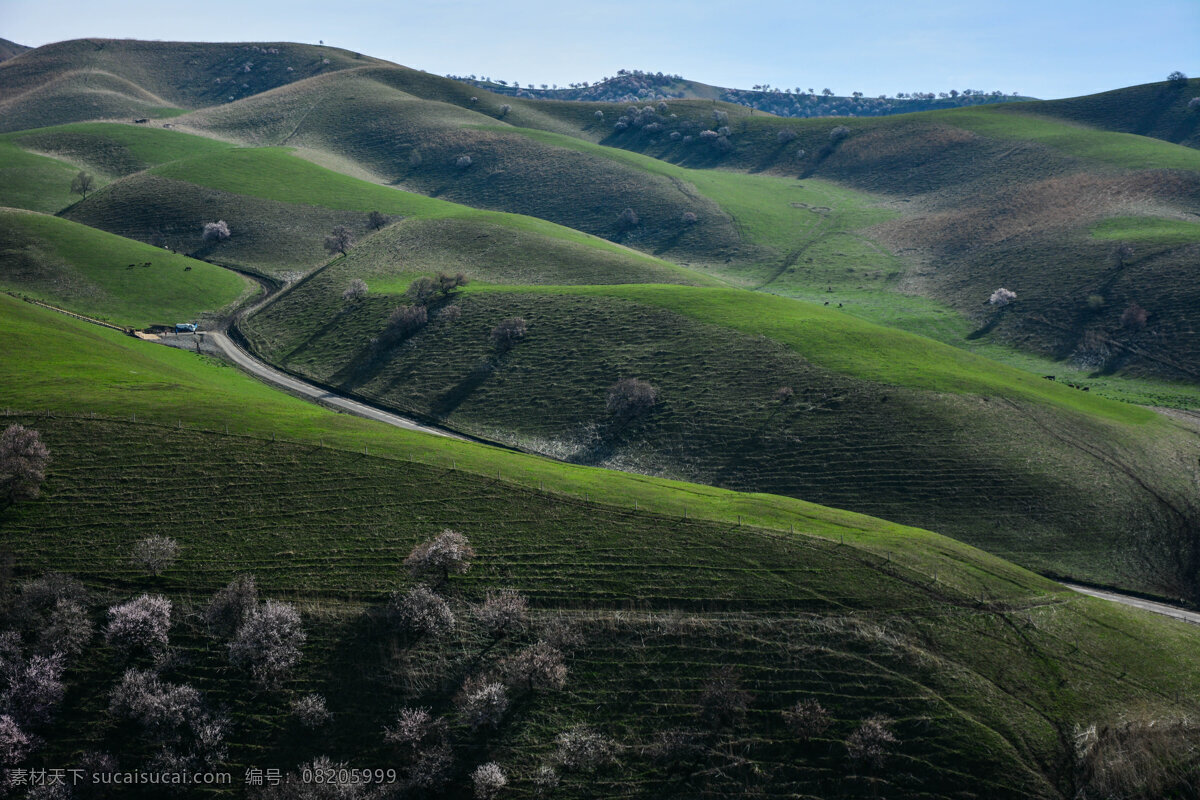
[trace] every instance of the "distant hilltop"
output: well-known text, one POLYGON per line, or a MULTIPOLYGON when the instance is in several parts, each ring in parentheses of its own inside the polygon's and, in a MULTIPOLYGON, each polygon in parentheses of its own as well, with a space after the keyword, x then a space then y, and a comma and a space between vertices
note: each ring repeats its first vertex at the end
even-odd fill
POLYGON ((836 95, 831 89, 773 87, 767 84, 757 85, 748 90, 720 87, 689 80, 678 75, 622 69, 613 77, 606 77, 595 83, 581 82, 564 87, 528 84, 476 76, 447 76, 500 94, 536 99, 573 100, 626 103, 675 99, 708 99, 729 102, 785 117, 876 116, 1036 99, 1015 93, 969 89, 936 92, 902 92, 892 96, 867 97, 860 91, 847 96, 836 95))

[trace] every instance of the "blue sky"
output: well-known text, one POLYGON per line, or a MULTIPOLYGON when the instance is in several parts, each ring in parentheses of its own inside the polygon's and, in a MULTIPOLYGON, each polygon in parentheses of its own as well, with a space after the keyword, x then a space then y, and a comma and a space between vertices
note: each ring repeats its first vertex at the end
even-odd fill
POLYGON ((1073 96, 1162 79, 1175 69, 1200 77, 1200 0, 1021 0, 974 2, 967 0, 859 0, 855 3, 751 0, 610 0, 581 7, 563 0, 532 0, 511 3, 464 0, 333 2, 329 0, 257 1, 110 0, 102 3, 59 0, 0 0, 0 37, 31 45, 87 36, 196 41, 299 41, 331 44, 440 74, 472 74, 536 84, 593 81, 624 68, 670 72, 712 84, 745 88, 758 84, 877 94, 971 88, 1021 93, 1045 98, 1073 96))

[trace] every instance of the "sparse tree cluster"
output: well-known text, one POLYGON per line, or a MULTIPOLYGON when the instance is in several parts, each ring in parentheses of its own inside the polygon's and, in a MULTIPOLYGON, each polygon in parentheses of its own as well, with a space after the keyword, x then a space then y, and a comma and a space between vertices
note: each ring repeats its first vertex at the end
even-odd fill
POLYGON ((0 497, 7 506, 19 501, 36 499, 40 493, 40 488, 46 477, 46 470, 50 461, 50 452, 43 443, 39 432, 19 424, 14 424, 7 427, 0 436, 0 497))
POLYGON ((228 223, 223 220, 213 222, 205 223, 202 230, 202 241, 209 243, 218 243, 223 242, 231 238, 231 232, 228 223))

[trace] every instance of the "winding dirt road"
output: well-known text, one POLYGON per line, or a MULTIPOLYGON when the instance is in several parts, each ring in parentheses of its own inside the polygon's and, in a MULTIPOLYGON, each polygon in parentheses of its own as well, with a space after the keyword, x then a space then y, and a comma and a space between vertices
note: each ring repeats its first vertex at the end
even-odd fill
POLYGON ((1171 617, 1194 624, 1200 625, 1200 613, 1191 611, 1165 604, 1130 596, 1068 583, 1060 582, 1064 586, 1082 594, 1123 604, 1171 617))
POLYGON ((239 346, 223 331, 205 331, 205 337, 231 361, 245 371, 268 383, 325 406, 401 428, 464 441, 469 439, 445 430, 421 424, 414 420, 361 403, 292 377, 271 367, 252 356, 239 346))

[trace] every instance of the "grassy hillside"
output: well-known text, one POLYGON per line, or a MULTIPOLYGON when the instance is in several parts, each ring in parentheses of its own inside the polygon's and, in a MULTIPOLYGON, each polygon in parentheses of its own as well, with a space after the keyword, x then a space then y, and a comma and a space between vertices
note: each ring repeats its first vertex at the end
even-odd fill
POLYGON ((1123 88, 1097 94, 1074 98, 1016 105, 1004 110, 1043 115, 1109 130, 1148 136, 1191 147, 1200 147, 1200 117, 1195 108, 1189 108, 1188 103, 1200 94, 1200 78, 1181 82, 1166 81, 1123 88))
MULTIPOLYGON (((560 251, 556 257, 565 258, 569 252, 610 264, 624 263, 644 280, 708 281, 706 277, 600 238, 534 218, 477 209, 349 177, 295 156, 285 148, 247 148, 216 150, 158 166, 109 185, 67 210, 68 218, 127 236, 171 247, 213 260, 272 272, 301 270, 324 262, 328 256, 322 246, 324 236, 337 224, 348 225, 360 240, 369 235, 366 213, 377 210, 393 219, 402 217, 460 221, 459 227, 481 225, 485 229, 502 228, 513 243, 529 240, 560 251), (199 238, 203 223, 225 218, 234 234, 228 241, 204 248, 199 238)), ((164 137, 183 135, 163 132, 164 137)))
POLYGON ((194 319, 204 312, 218 312, 249 292, 253 283, 225 269, 47 215, 0 208, 0 288, 123 326, 144 327, 194 319))
POLYGON ((935 315, 950 307, 965 319, 968 333, 989 323, 978 304, 1005 281, 1029 301, 981 335, 1080 367, 1095 359, 1083 344, 1103 338, 1120 358, 1104 359, 1104 370, 1191 380, 1197 368, 1187 290, 1169 289, 1165 278, 1194 257, 1176 245, 1157 249, 1124 279, 1129 286, 1109 285, 1108 249, 1079 243, 1093 225, 1107 218, 1140 215, 1186 219, 1200 208, 1197 152, 1177 145, 1052 118, 1030 103, 869 119, 783 120, 694 100, 671 100, 660 110, 645 104, 638 113, 601 104, 508 99, 511 110, 501 116, 502 98, 397 68, 371 68, 315 79, 187 118, 188 125, 252 143, 300 145, 427 194, 547 218, 774 291, 812 299, 822 292, 841 302, 850 299, 869 318, 922 330, 947 327, 935 315), (1150 344, 1134 342, 1116 322, 1131 302, 1158 309, 1150 344), (1106 315, 1079 315, 1076 304, 1097 293, 1105 298, 1106 315), (636 210, 640 225, 624 231, 615 225, 619 206, 636 210), (921 294, 943 305, 922 310, 896 294, 921 294), (721 125, 713 110, 726 114, 726 147, 715 147, 721 125), (691 209, 700 223, 682 232, 677 219, 691 209), (810 179, 797 185, 743 172, 810 179), (899 209, 903 216, 880 229, 868 229, 899 209), (839 124, 849 132, 843 141, 829 139, 839 124), (665 179, 687 195, 663 193, 665 179), (875 196, 845 192, 847 185, 871 191, 875 196), (473 160, 465 170, 454 165, 464 154, 473 160))
MULTIPOLYGON (((165 592, 180 604, 167 680, 191 682, 232 716, 230 766, 288 767, 319 752, 363 766, 397 762, 379 733, 401 705, 428 705, 452 718, 455 794, 476 764, 493 758, 504 765, 519 796, 530 794, 533 771, 552 757, 554 735, 587 721, 622 744, 618 763, 593 776, 566 774, 560 793, 565 797, 742 796, 747 792, 857 798, 885 792, 910 797, 1067 797, 1078 789, 1070 757, 1073 727, 1132 717, 1165 721, 1194 713, 1196 635, 1191 627, 1072 594, 993 557, 932 534, 786 500, 611 474, 603 481, 616 505, 578 498, 592 472, 461 443, 441 442, 324 412, 261 387, 194 354, 159 348, 2 298, 4 354, 3 403, 58 413, 8 417, 42 430, 56 458, 41 499, 0 511, 21 578, 49 567, 79 573, 102 604, 145 591, 165 592), (448 698, 464 675, 485 671, 524 643, 525 635, 489 648, 466 607, 498 585, 515 586, 532 599, 535 636, 555 622, 572 628, 566 689, 522 698, 496 733, 472 734, 449 710, 448 698), (310 635, 302 668, 278 693, 254 692, 223 660, 189 610, 237 573, 253 569, 267 595, 300 603, 310 635), (452 584, 451 601, 463 622, 446 641, 402 642, 362 610, 404 583, 396 567, 413 543, 449 524, 469 534, 479 553, 475 569, 452 584), (655 737, 664 730, 694 728, 707 676, 720 664, 736 668, 751 700, 745 723, 701 738, 697 759, 722 771, 667 770, 653 758, 655 737), (893 716, 898 742, 882 773, 854 766, 840 741, 873 712, 893 716), (181 561, 157 580, 137 574, 125 555, 134 540, 158 531, 179 538, 181 561), (833 710, 833 726, 809 745, 797 744, 783 729, 779 711, 807 696, 833 710), (287 700, 314 689, 327 695, 335 722, 317 734, 300 734, 285 711, 287 700), (772 533, 724 518, 725 498, 785 510, 772 533), (525 467, 545 473, 548 492, 513 478, 525 467), (68 365, 77 365, 72 392, 52 382, 68 365), (689 518, 661 514, 683 498, 689 518), (454 470, 426 459, 462 455, 454 470), (233 436, 224 432, 220 417, 234 420, 233 436), (798 533, 777 530, 790 519, 798 533)), ((151 755, 104 721, 107 693, 122 668, 104 647, 74 668, 65 713, 37 762, 74 764, 83 748, 117 749, 125 766, 151 755)))
POLYGON ((350 254, 301 284, 247 322, 243 330, 267 360, 345 391, 564 459, 808 499, 936 529, 1004 554, 1030 567, 1148 588, 1170 570, 1178 576, 1157 589, 1175 594, 1192 580, 1177 572, 1179 554, 1150 554, 1168 541, 1185 545, 1177 527, 1193 513, 1188 499, 1197 437, 1151 412, 1102 399, 919 337, 896 334, 837 311, 755 292, 658 286, 476 287, 449 302, 458 312, 443 316, 445 300, 432 305, 430 325, 410 336, 386 337, 388 315, 405 300, 385 293, 402 289, 409 277, 403 265, 388 283, 377 262, 350 254), (605 412, 605 391, 627 376, 649 381, 661 391, 661 403, 645 418, 624 423, 605 412), (525 318, 530 332, 509 354, 497 354, 487 336, 500 319, 525 318), (340 296, 353 277, 364 277, 373 292, 357 303, 340 296), (775 395, 782 386, 793 389, 794 399, 784 402, 775 395))

